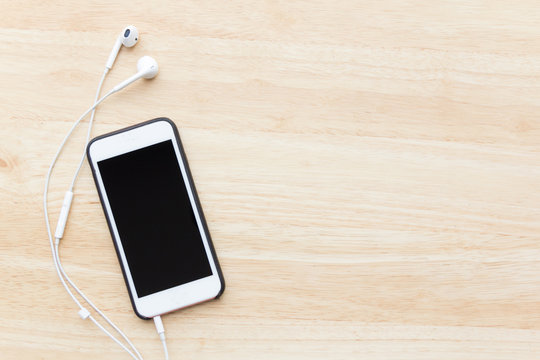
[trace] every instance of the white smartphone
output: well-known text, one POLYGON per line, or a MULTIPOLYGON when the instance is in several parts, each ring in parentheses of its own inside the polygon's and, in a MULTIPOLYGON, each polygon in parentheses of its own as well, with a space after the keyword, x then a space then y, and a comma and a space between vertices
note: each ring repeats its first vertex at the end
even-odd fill
POLYGON ((146 319, 219 297, 223 293, 225 284, 190 172, 185 154, 175 124, 168 118, 158 118, 95 138, 88 144, 87 153, 93 175, 135 313, 141 318, 146 319))

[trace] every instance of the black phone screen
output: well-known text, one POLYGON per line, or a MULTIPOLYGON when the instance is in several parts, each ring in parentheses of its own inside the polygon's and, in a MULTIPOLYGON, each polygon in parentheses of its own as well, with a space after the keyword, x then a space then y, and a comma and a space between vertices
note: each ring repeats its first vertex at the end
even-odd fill
POLYGON ((98 162, 99 169, 124 251, 134 283, 138 297, 145 296, 212 275, 211 269, 187 190, 175 152, 172 141, 169 140, 98 162))

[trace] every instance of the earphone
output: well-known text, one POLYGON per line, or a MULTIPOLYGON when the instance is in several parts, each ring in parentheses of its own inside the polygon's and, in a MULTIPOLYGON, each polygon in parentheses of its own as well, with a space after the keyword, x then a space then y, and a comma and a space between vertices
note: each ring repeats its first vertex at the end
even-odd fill
POLYGON ((119 91, 135 81, 141 78, 150 79, 154 78, 157 74, 159 69, 157 63, 154 59, 149 56, 143 56, 138 60, 137 65, 137 73, 115 86, 112 91, 116 92, 119 91))
MULTIPOLYGON (((86 140, 85 149, 89 141, 96 107, 111 95, 121 90, 140 78, 151 79, 157 75, 159 68, 156 60, 148 56, 141 57, 137 64, 137 73, 117 85, 100 99, 101 88, 107 74, 113 65, 122 45, 129 47, 135 46, 139 39, 139 33, 135 26, 130 25, 126 27, 118 37, 106 63, 105 69, 99 83, 94 102, 72 126, 60 145, 51 163, 46 176, 43 198, 44 213, 47 231, 51 247, 55 268, 62 284, 79 309, 78 313, 81 319, 89 319, 135 359, 142 360, 142 356, 123 332, 96 307, 74 283, 66 273, 61 264, 59 253, 59 243, 63 236, 74 194, 73 190, 76 179, 84 161, 85 152, 83 152, 80 163, 74 175, 69 189, 65 194, 56 229, 54 235, 54 243, 50 225, 47 203, 48 190, 51 174, 65 144, 81 121, 91 112, 91 118, 89 122, 86 140), (69 286, 73 288, 114 330, 118 332, 129 345, 133 351, 130 350, 99 323, 75 296, 69 286)), ((156 328, 163 345, 166 359, 168 359, 168 353, 163 326, 160 316, 156 316, 154 320, 156 328)))
POLYGON ((117 38, 106 63, 106 68, 110 70, 112 67, 118 54, 121 47, 123 45, 127 47, 133 47, 137 42, 139 38, 139 34, 137 28, 132 25, 127 26, 117 38))

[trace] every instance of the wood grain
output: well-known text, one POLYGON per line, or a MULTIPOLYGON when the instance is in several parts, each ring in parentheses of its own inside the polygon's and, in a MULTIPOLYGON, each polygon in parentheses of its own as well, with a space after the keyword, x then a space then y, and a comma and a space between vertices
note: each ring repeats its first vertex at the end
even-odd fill
MULTIPOLYGON (((171 359, 537 359, 540 353, 540 84, 540 6, 537 2, 479 1, 208 1, 150 2, 122 0, 114 3, 18 1, 0 1, 0 103, 3 114, 0 129, 0 265, 4 273, 0 285, 0 357, 4 359, 128 359, 126 354, 88 322, 82 322, 55 275, 41 207, 45 173, 55 151, 73 121, 89 106, 110 48, 122 27, 133 22, 140 30, 142 40, 135 48, 122 50, 104 88, 108 89, 134 72, 137 59, 145 53, 158 59, 161 73, 153 81, 140 81, 100 105, 93 134, 97 135, 158 116, 169 116, 178 125, 228 286, 222 299, 177 312, 164 317, 171 359)), ((152 324, 134 316, 87 164, 78 179, 72 213, 60 253, 68 272, 81 287, 129 335, 146 359, 164 357, 152 324)), ((54 222, 81 152, 85 130, 82 126, 68 144, 53 175, 49 201, 54 222)))

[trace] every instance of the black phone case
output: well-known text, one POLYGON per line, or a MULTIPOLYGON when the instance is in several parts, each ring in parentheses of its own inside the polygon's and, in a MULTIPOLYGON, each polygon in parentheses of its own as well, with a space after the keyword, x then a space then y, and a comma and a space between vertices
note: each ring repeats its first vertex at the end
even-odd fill
POLYGON ((140 314, 136 309, 134 299, 129 286, 125 269, 121 259, 117 243, 119 239, 115 239, 111 224, 111 220, 105 209, 103 196, 99 187, 95 170, 92 164, 89 149, 94 142, 104 138, 136 128, 144 126, 157 121, 165 121, 171 124, 173 129, 183 162, 189 179, 190 185, 195 201, 197 210, 200 216, 205 234, 209 242, 212 257, 213 257, 221 284, 221 288, 215 299, 219 298, 225 290, 225 281, 221 269, 213 244, 199 199, 194 183, 189 166, 177 128, 174 122, 168 118, 164 117, 159 117, 115 131, 95 137, 89 143, 86 150, 88 159, 96 187, 107 222, 121 268, 132 306, 133 310, 139 318, 146 320, 150 319, 140 314))

